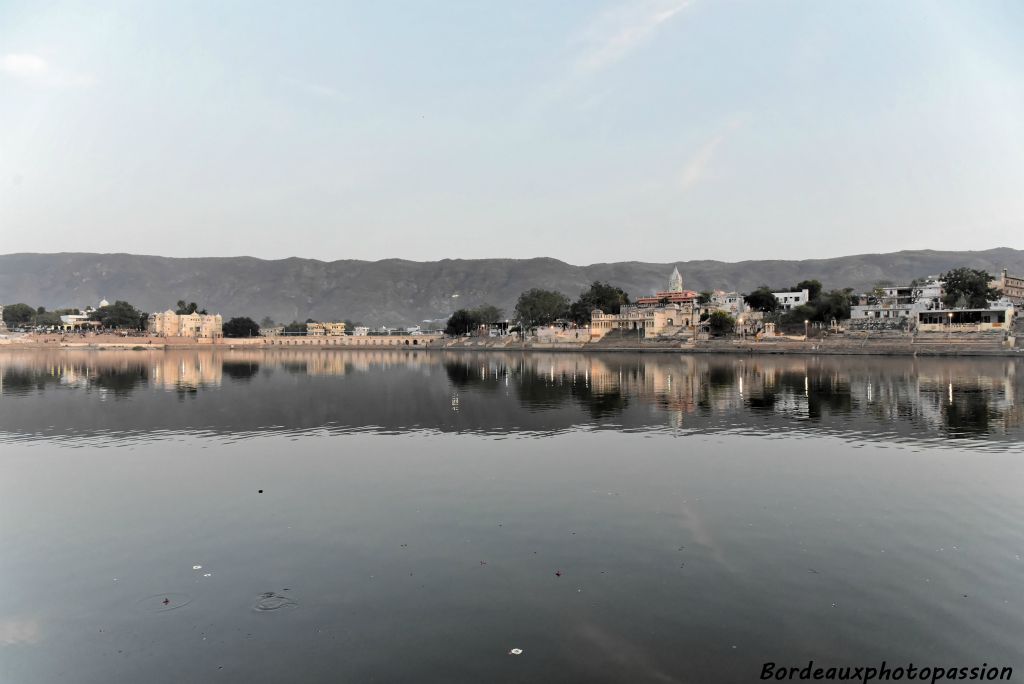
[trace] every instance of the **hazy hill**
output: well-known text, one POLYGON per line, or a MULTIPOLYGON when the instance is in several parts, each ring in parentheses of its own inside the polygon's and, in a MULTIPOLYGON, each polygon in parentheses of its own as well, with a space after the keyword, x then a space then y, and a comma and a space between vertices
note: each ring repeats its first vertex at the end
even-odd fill
POLYGON ((663 288, 674 265, 680 268, 687 288, 745 291, 766 283, 774 287, 789 286, 804 278, 818 278, 827 288, 840 287, 868 288, 880 280, 904 281, 965 265, 995 273, 1005 267, 1016 273, 1024 273, 1024 251, 1003 248, 972 252, 908 251, 800 261, 749 261, 734 263, 703 261, 664 263, 624 262, 575 266, 553 259, 494 259, 417 262, 393 259, 374 262, 347 260, 328 262, 296 258, 265 260, 247 257, 207 258, 175 258, 121 254, 60 253, 0 255, 0 303, 21 302, 51 308, 94 304, 102 298, 128 300, 147 311, 164 310, 182 298, 228 316, 247 315, 257 320, 268 315, 278 321, 351 318, 371 324, 407 324, 445 316, 455 308, 491 301, 510 313, 518 293, 531 287, 557 288, 573 298, 593 279, 605 280, 621 286, 633 297, 663 288))

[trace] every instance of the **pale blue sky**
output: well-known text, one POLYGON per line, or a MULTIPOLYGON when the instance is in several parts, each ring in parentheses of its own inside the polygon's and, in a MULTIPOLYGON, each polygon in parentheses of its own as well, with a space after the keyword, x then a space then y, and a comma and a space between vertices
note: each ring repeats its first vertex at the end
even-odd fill
POLYGON ((343 259, 553 256, 576 264, 621 260, 803 258, 915 248, 953 249, 1024 248, 1024 2, 829 2, 733 1, 517 2, 60 2, 0 0, 0 251, 116 251, 183 256, 241 255, 343 259))

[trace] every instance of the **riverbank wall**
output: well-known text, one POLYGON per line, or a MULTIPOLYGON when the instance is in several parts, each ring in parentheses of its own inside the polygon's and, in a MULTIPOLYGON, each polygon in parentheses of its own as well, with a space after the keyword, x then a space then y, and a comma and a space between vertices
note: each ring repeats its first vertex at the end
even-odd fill
POLYGON ((1024 349, 1017 344, 1019 338, 938 336, 862 337, 840 336, 804 339, 783 338, 755 341, 733 340, 673 341, 653 341, 617 340, 613 342, 520 342, 511 338, 469 338, 445 339, 439 336, 370 336, 270 338, 223 338, 212 340, 136 336, 100 335, 92 336, 28 335, 0 339, 0 350, 49 349, 59 348, 88 350, 239 349, 337 350, 352 349, 446 351, 456 353, 500 351, 559 352, 726 354, 774 354, 925 356, 972 356, 1024 358, 1024 349))

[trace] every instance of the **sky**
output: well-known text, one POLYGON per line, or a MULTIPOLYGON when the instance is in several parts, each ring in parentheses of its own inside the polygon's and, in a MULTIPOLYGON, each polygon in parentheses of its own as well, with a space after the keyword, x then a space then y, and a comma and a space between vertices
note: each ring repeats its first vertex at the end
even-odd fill
POLYGON ((1024 248, 1024 4, 1020 2, 678 0, 462 2, 80 1, 0 0, 0 253, 78 251, 194 256, 308 257, 328 260, 552 257, 571 262, 797 259, 914 249, 1024 248))

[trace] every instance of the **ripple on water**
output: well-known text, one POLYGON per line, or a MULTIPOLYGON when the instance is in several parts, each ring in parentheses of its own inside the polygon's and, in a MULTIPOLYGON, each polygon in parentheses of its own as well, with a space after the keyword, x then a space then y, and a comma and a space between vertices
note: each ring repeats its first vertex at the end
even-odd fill
POLYGON ((255 611, 266 612, 296 607, 298 605, 295 601, 284 595, 274 592, 264 592, 257 600, 253 607, 255 611))
POLYGON ((144 610, 148 612, 165 612, 178 609, 190 604, 194 600, 190 595, 183 593, 172 592, 151 595, 138 600, 138 604, 144 610))

